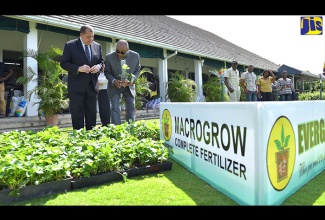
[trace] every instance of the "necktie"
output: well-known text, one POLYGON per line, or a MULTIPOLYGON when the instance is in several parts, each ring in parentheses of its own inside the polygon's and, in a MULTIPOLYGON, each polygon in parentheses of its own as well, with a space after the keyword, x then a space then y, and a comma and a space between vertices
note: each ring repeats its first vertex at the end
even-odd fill
POLYGON ((89 62, 91 61, 90 56, 88 45, 85 45, 85 53, 87 58, 89 62))

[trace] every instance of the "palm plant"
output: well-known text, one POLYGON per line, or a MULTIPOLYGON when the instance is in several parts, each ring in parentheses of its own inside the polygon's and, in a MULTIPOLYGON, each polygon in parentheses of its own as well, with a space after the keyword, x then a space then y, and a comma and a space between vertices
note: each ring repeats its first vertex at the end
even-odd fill
POLYGON ((144 67, 140 72, 140 74, 136 81, 135 85, 136 91, 135 104, 137 109, 141 109, 144 105, 144 104, 147 100, 145 98, 146 96, 151 94, 150 83, 147 79, 145 75, 143 73, 149 72, 147 73, 153 74, 150 68, 144 67))
MULTIPOLYGON (((140 72, 139 77, 136 79, 135 84, 136 94, 135 99, 135 103, 136 109, 141 109, 144 105, 144 104, 147 100, 146 101, 145 96, 149 95, 152 92, 149 87, 150 85, 150 81, 149 83, 146 77, 143 73, 147 72, 151 74, 153 74, 150 68, 144 67, 140 72)), ((122 95, 122 98, 120 100, 120 105, 124 105, 125 103, 124 97, 122 95)))
POLYGON ((223 101, 228 102, 230 101, 230 99, 226 92, 227 91, 225 85, 222 85, 221 85, 220 78, 218 77, 211 77, 203 84, 202 88, 205 94, 206 103, 207 102, 219 102, 223 101), (223 95, 223 99, 222 98, 222 94, 223 95), (222 87, 222 86, 223 86, 223 90, 222 87))
POLYGON ((177 71, 172 74, 172 75, 167 84, 166 83, 167 87, 166 100, 170 99, 171 102, 192 102, 196 100, 197 86, 197 85, 194 80, 189 79, 185 79, 185 77, 177 71))
POLYGON ((63 109, 68 109, 69 105, 69 101, 67 95, 67 83, 64 83, 61 79, 64 75, 68 74, 61 68, 59 60, 63 52, 60 48, 52 47, 49 51, 45 53, 40 53, 34 50, 28 50, 23 53, 22 57, 30 57, 35 59, 38 63, 38 67, 40 71, 40 74, 37 74, 32 68, 28 66, 24 71, 24 75, 18 78, 17 81, 18 84, 26 84, 32 81, 36 81, 37 85, 31 90, 27 91, 27 97, 29 102, 33 94, 40 100, 33 103, 32 105, 39 104, 39 112, 44 113, 45 117, 60 113, 63 109))

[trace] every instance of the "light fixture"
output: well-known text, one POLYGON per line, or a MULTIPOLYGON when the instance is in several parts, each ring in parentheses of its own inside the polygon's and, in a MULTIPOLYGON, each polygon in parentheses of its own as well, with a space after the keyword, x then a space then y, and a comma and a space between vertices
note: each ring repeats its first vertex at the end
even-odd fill
POLYGON ((4 62, 4 64, 9 65, 14 65, 19 66, 20 64, 21 63, 16 63, 4 62))
POLYGON ((204 59, 201 59, 200 61, 201 63, 202 68, 203 67, 204 61, 204 59))

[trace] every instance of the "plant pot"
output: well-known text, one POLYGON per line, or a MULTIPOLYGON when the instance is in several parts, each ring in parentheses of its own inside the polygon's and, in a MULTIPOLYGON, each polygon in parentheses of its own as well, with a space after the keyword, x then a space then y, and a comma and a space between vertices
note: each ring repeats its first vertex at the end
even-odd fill
POLYGON ((76 179, 71 178, 60 180, 55 181, 38 185, 30 185, 22 188, 18 190, 18 196, 14 196, 8 195, 15 190, 10 189, 0 190, 0 204, 8 204, 14 202, 20 201, 52 194, 57 193, 65 192, 71 190, 79 189, 99 185, 110 182, 116 181, 123 180, 123 176, 122 173, 125 172, 127 173, 127 178, 155 173, 170 170, 172 169, 172 162, 164 161, 164 162, 151 165, 143 166, 121 171, 120 173, 116 172, 111 172, 105 173, 98 175, 76 179))
POLYGON ((71 189, 71 182, 72 178, 66 178, 68 179, 59 180, 38 185, 30 185, 17 190, 17 194, 15 195, 8 195, 12 192, 13 194, 15 190, 11 189, 7 189, 0 191, 0 204, 8 204, 14 202, 21 201, 32 198, 39 197, 52 194, 55 193, 65 192, 71 189))
POLYGON ((58 120, 59 122, 58 118, 59 114, 52 114, 54 115, 45 116, 46 124, 50 126, 57 126, 58 124, 58 120))
POLYGON ((165 162, 152 165, 145 166, 133 168, 127 170, 123 170, 119 173, 117 172, 113 172, 105 173, 93 176, 81 178, 79 179, 73 179, 71 182, 71 188, 72 190, 99 185, 110 182, 116 181, 123 180, 123 176, 122 173, 125 172, 127 173, 127 177, 132 177, 141 175, 145 175, 159 172, 169 170, 171 170, 172 166, 172 162, 166 161, 165 162))
POLYGON ((289 163, 288 165, 289 160, 289 149, 285 149, 285 150, 277 152, 276 151, 275 157, 276 155, 276 160, 277 168, 276 166, 277 176, 277 181, 279 182, 284 179, 287 178, 288 172, 289 163))
POLYGON ((152 165, 149 165, 140 167, 132 168, 126 171, 128 175, 128 177, 138 176, 141 175, 145 175, 159 172, 164 171, 171 170, 172 166, 172 162, 166 161, 164 161, 164 162, 152 165))
POLYGON ((72 190, 99 185, 109 182, 120 180, 124 179, 123 178, 121 174, 114 172, 108 172, 110 173, 105 173, 93 176, 88 177, 84 177, 77 179, 73 179, 71 182, 71 188, 72 190))

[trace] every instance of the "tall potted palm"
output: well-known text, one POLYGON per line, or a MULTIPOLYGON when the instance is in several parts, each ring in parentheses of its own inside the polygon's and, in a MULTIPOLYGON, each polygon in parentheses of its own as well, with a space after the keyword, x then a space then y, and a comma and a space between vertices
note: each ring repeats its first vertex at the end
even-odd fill
POLYGON ((222 85, 219 77, 211 77, 203 84, 202 88, 205 95, 206 102, 220 102, 224 101, 225 102, 229 102, 230 100, 230 99, 226 92, 226 88, 225 85, 222 85))
POLYGON ((166 100, 168 100, 168 99, 172 102, 194 102, 196 98, 197 89, 198 89, 197 85, 194 80, 190 79, 187 79, 177 71, 175 72, 174 72, 166 85, 167 85, 167 89, 166 100))
POLYGON ((45 53, 40 53, 34 50, 28 50, 23 53, 23 57, 29 57, 33 58, 38 62, 39 74, 35 73, 31 67, 27 67, 24 71, 24 75, 17 79, 17 83, 22 84, 26 84, 31 81, 36 81, 39 83, 32 90, 27 91, 27 97, 30 102, 30 99, 33 94, 40 100, 33 103, 33 105, 38 104, 39 112, 44 114, 46 120, 48 125, 58 125, 58 114, 63 110, 68 109, 69 105, 69 101, 67 95, 67 83, 62 81, 62 77, 68 73, 62 69, 59 61, 61 56, 63 52, 60 48, 51 47, 49 51, 45 53), (50 120, 54 118, 54 122, 50 120))
POLYGON ((151 94, 152 90, 150 88, 150 82, 148 82, 147 77, 143 74, 146 73, 153 74, 150 68, 144 67, 140 72, 140 74, 135 83, 136 93, 135 101, 136 109, 140 109, 144 106, 147 101, 145 97, 151 94))
POLYGON ((205 94, 206 103, 207 102, 229 102, 230 100, 229 96, 227 94, 227 89, 224 83, 224 75, 223 75, 226 68, 222 68, 218 70, 214 69, 208 72, 212 73, 209 79, 202 85, 202 89, 205 94))
MULTIPOLYGON (((147 72, 153 74, 150 68, 144 67, 140 72, 139 77, 136 79, 135 84, 136 93, 135 100, 135 109, 142 109, 142 108, 147 100, 146 101, 145 96, 150 95, 152 91, 151 92, 150 85, 150 81, 149 83, 144 73, 147 72)), ((122 97, 120 101, 120 105, 124 105, 125 103, 124 97, 122 97)))

